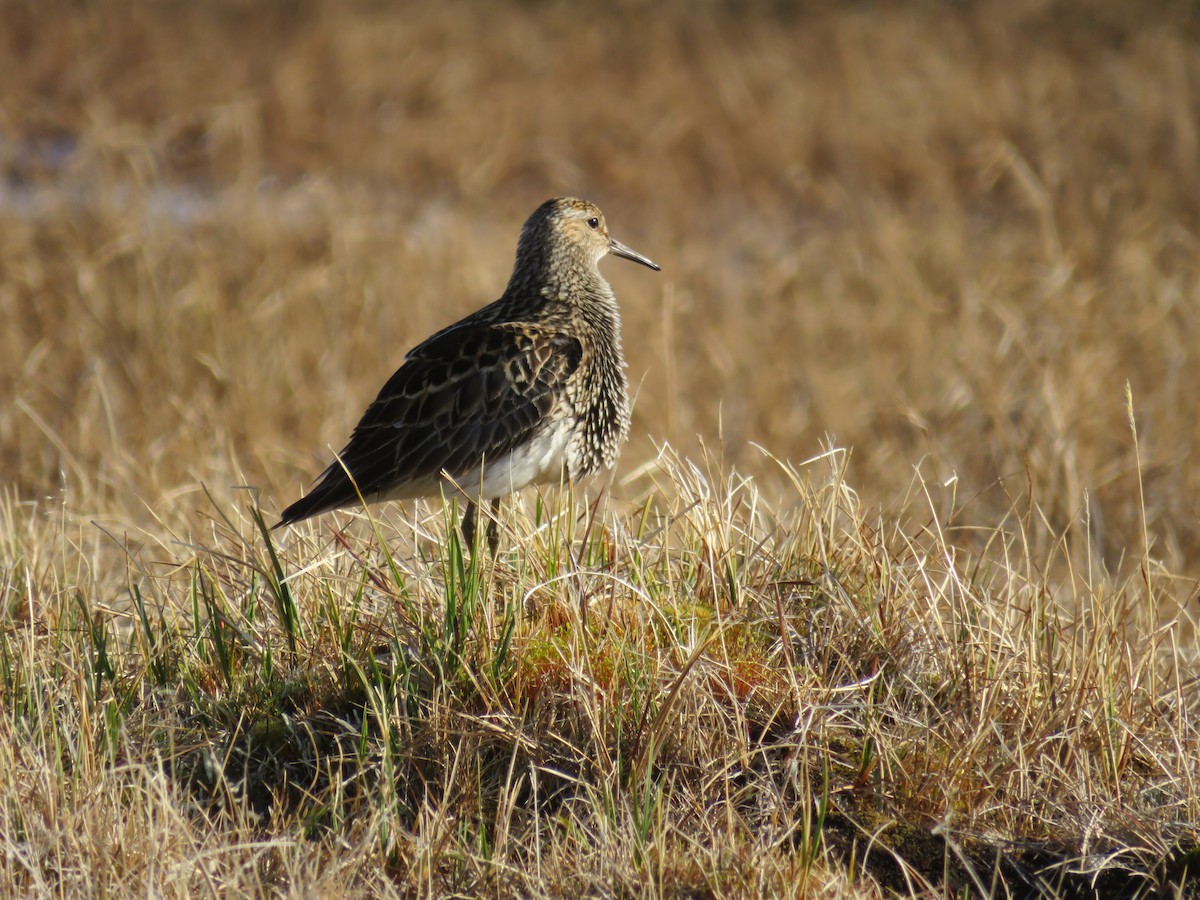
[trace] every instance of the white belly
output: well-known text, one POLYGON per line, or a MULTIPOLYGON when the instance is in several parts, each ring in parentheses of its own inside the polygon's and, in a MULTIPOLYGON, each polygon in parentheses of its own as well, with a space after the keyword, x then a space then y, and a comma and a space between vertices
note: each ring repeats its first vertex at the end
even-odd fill
MULTIPOLYGON (((506 496, 532 483, 560 480, 569 438, 569 426, 564 422, 555 428, 546 430, 525 444, 504 456, 484 461, 481 494, 486 499, 506 496)), ((468 495, 480 490, 480 470, 476 469, 455 480, 468 495)))

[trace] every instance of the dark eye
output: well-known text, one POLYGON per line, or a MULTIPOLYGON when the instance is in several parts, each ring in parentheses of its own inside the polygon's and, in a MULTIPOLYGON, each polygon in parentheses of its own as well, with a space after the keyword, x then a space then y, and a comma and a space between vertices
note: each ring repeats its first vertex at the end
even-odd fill
POLYGON ((596 217, 592 217, 587 220, 588 227, 594 230, 598 228, 599 224, 599 219, 596 217))

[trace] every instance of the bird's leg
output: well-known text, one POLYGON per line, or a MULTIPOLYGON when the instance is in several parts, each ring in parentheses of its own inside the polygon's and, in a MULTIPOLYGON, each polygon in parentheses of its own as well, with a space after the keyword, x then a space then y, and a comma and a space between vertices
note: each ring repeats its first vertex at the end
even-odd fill
MULTIPOLYGON (((477 504, 473 501, 468 501, 463 517, 461 528, 464 543, 468 549, 474 550, 477 525, 479 514, 477 504)), ((498 550, 499 542, 498 516, 501 502, 499 498, 492 499, 491 513, 486 526, 486 539, 491 555, 495 556, 498 550)))
POLYGON ((491 514, 487 527, 487 535, 488 545, 492 556, 495 557, 498 551, 499 539, 499 530, 498 523, 501 501, 499 498, 492 499, 491 514))
POLYGON ((477 518, 477 508, 475 503, 469 500, 463 515, 461 526, 461 531, 464 544, 468 549, 473 551, 474 547, 474 540, 476 532, 477 518))

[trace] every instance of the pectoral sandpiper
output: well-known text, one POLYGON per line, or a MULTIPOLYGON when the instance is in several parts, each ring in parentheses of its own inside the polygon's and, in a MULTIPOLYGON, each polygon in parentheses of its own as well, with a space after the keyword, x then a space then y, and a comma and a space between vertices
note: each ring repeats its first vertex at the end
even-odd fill
POLYGON ((598 262, 609 253, 660 270, 656 264, 610 237, 602 212, 593 204, 572 197, 546 201, 525 221, 512 274, 502 297, 415 346, 366 410, 349 441, 310 493, 285 509, 276 528, 334 509, 370 502, 435 495, 451 484, 466 493, 467 504, 462 523, 464 541, 473 546, 479 500, 492 500, 492 514, 486 533, 493 554, 499 545, 495 518, 501 498, 529 484, 580 479, 612 465, 628 433, 630 416, 618 307, 612 288, 599 271, 598 262))

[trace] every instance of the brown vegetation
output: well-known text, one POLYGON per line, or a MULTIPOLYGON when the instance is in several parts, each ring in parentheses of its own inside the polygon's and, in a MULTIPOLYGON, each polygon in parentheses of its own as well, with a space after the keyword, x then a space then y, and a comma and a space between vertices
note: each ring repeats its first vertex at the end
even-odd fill
POLYGON ((1200 468, 1192 464, 1200 386, 1200 19, 1187 3, 1084 2, 643 4, 101 3, 0 5, 0 708, 0 893, 471 893, 682 895, 1127 892, 1196 882, 1200 790, 1195 579, 1200 573, 1200 468), (545 197, 569 192, 599 203, 614 233, 664 266, 652 283, 606 264, 621 301, 636 405, 632 439, 595 521, 580 496, 530 495, 506 523, 506 551, 480 571, 463 562, 439 503, 378 508, 376 532, 360 517, 327 517, 268 547, 251 514, 257 498, 268 519, 306 484, 413 342, 499 294, 523 218, 545 197))

